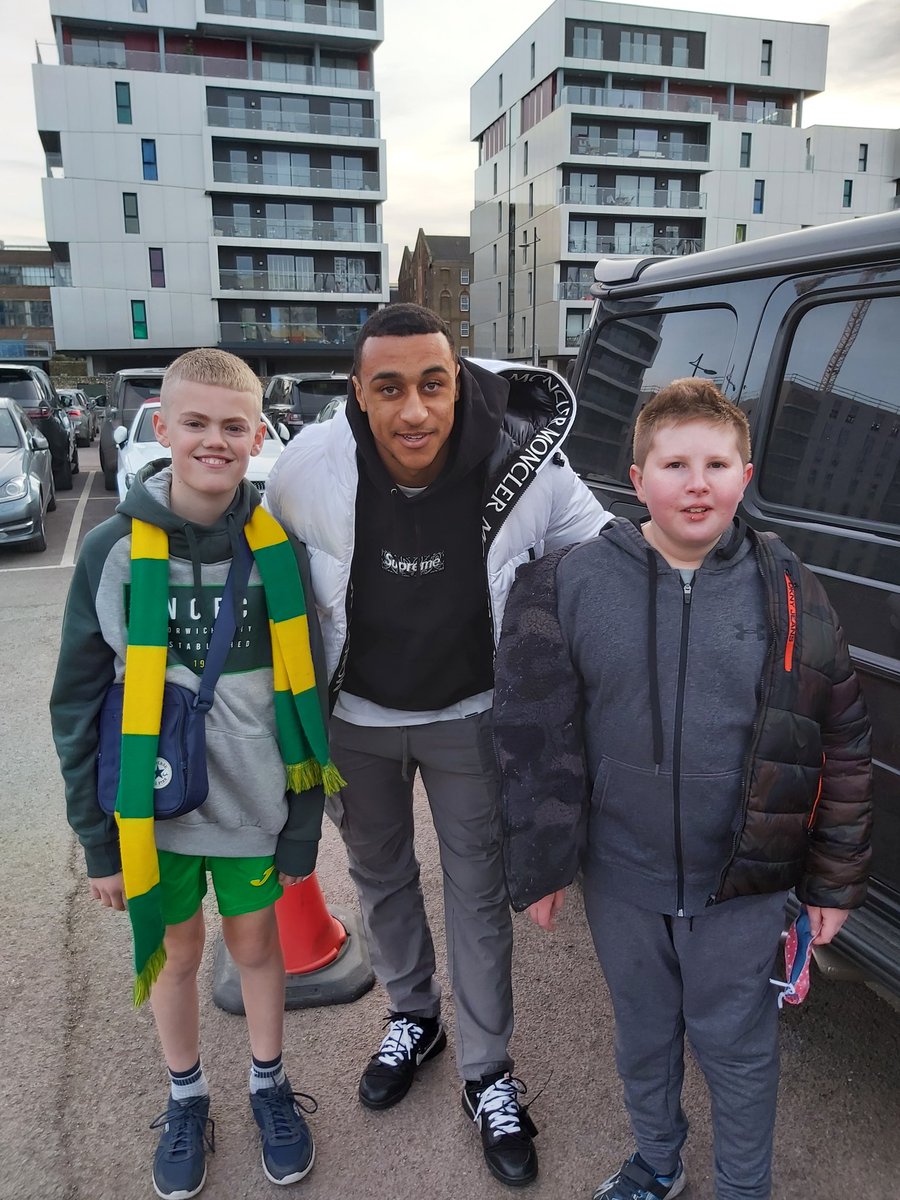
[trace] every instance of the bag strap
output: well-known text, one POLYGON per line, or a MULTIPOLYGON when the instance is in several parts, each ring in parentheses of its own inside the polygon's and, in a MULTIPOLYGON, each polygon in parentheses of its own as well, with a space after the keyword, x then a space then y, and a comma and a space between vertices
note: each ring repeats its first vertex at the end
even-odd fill
POLYGON ((234 600, 236 594, 242 594, 249 579, 253 563, 253 556, 243 531, 239 538, 225 584, 218 614, 216 618, 207 653, 198 693, 193 702, 193 709, 204 714, 212 708, 216 683, 224 667, 237 626, 237 619, 234 600))

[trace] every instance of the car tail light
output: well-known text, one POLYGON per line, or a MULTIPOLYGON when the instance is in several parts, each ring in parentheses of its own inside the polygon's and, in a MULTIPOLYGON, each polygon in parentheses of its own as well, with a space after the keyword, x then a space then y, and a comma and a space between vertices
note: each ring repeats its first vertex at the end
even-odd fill
POLYGON ((43 405, 37 408, 23 408, 23 410, 30 419, 40 419, 52 417, 51 409, 47 406, 43 405))
POLYGON ((68 415, 79 419, 82 415, 82 410, 78 408, 70 408, 66 410, 68 415))

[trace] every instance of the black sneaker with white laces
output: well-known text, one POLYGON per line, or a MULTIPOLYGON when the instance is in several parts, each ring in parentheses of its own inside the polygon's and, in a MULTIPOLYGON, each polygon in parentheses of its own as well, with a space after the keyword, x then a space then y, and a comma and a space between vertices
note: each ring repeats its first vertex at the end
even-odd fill
POLYGON ((467 1083, 462 1094, 463 1109, 480 1130, 485 1160, 492 1174, 500 1181, 510 1186, 521 1186, 532 1182, 538 1175, 538 1160, 533 1141, 537 1130, 525 1107, 519 1104, 519 1095, 526 1092, 525 1084, 507 1073, 499 1077, 486 1076, 476 1083, 467 1083))
POLYGON ((444 1050, 447 1043, 446 1033, 439 1018, 423 1018, 392 1011, 386 1021, 387 1030, 378 1051, 370 1060, 360 1079, 359 1088, 359 1099, 364 1106, 377 1110, 385 1109, 399 1102, 409 1090, 418 1067, 444 1050))

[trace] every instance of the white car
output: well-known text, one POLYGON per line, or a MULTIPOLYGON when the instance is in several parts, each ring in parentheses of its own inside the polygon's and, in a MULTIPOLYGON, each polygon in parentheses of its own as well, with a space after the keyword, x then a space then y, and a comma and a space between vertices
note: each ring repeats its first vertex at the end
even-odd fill
MULTIPOLYGON (((138 410, 129 429, 119 425, 112 435, 118 448, 116 476, 119 500, 121 501, 139 471, 148 463, 158 459, 170 457, 170 450, 157 442, 153 427, 153 415, 160 407, 159 401, 144 403, 138 410)), ((264 491, 269 472, 284 448, 284 443, 289 437, 288 430, 282 426, 278 431, 264 415, 262 419, 266 427, 266 434, 260 454, 250 458, 246 477, 260 492, 264 491)))

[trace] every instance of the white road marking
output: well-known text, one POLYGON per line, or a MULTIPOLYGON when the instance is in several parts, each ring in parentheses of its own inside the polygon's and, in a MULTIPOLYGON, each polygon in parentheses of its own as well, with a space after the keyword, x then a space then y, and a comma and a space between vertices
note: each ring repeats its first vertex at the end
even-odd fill
POLYGON ((77 504, 59 567, 68 567, 74 565, 79 536, 83 522, 86 507, 93 479, 97 475, 97 471, 89 471, 86 476, 80 497, 77 504))

